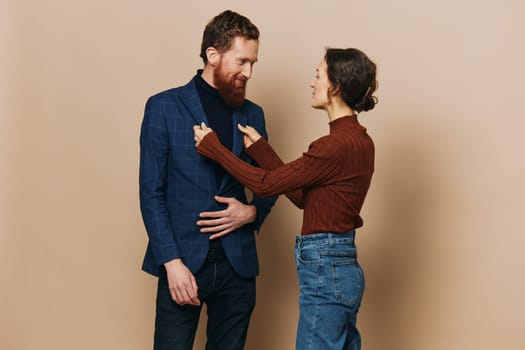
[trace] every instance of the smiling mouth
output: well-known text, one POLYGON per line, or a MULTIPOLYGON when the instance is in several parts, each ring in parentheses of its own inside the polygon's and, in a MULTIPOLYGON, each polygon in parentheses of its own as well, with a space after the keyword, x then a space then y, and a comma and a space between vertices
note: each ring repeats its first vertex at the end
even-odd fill
POLYGON ((246 82, 246 80, 244 79, 235 79, 236 87, 241 88, 245 86, 246 82))

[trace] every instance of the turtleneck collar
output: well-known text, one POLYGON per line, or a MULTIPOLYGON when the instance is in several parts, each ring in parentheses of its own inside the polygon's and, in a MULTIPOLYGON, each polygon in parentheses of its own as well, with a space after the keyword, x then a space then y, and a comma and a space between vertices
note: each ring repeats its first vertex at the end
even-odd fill
POLYGON ((204 93, 211 97, 212 96, 215 98, 222 100, 216 88, 215 88, 202 78, 202 74, 203 70, 201 69, 200 68, 197 72, 196 77, 196 83, 198 88, 200 92, 204 93))
POLYGON ((329 123, 330 133, 334 133, 343 130, 347 128, 360 128, 364 130, 367 130, 362 126, 360 125, 356 114, 351 114, 353 115, 349 115, 342 117, 338 118, 330 122, 329 123))

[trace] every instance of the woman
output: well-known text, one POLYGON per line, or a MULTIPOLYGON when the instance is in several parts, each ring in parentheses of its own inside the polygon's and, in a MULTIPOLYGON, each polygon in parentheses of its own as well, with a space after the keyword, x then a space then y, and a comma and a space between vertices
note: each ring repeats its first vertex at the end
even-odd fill
POLYGON ((244 134, 245 151, 258 162, 261 168, 253 167, 237 158, 221 144, 216 134, 204 124, 194 127, 196 146, 199 153, 218 162, 233 176, 259 196, 286 194, 296 206, 304 210, 302 231, 296 240, 296 260, 300 286, 300 313, 296 344, 296 349, 361 349, 361 339, 355 324, 364 289, 364 275, 358 263, 354 240, 355 229, 362 226, 363 222, 359 214, 371 181, 374 165, 374 145, 365 128, 360 125, 356 113, 373 109, 378 100, 372 95, 377 87, 375 64, 362 52, 356 49, 327 49, 324 57, 316 70, 315 80, 310 84, 313 90, 312 107, 327 112, 330 133, 313 142, 306 153, 294 161, 284 164, 265 140, 251 127, 237 126, 244 134))

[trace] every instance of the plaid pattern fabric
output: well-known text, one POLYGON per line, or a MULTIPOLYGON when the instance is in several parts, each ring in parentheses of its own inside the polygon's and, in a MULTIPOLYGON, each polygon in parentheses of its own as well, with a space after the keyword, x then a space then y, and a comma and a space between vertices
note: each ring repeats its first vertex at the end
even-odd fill
MULTIPOLYGON (((196 89, 194 78, 187 85, 162 92, 149 98, 146 104, 140 139, 140 202, 142 214, 149 240, 142 268, 147 272, 158 276, 163 263, 176 258, 182 258, 188 268, 194 273, 200 268, 208 251, 209 243, 208 235, 201 233, 196 223, 200 212, 222 210, 225 205, 215 202, 214 196, 234 197, 243 203, 247 202, 243 186, 228 174, 220 184, 216 183, 212 161, 199 155, 196 151, 193 136, 193 126, 207 120, 196 89)), ((257 275, 259 270, 255 243, 254 230, 258 230, 277 198, 266 199, 254 197, 253 203, 257 209, 257 218, 254 224, 245 226, 221 239, 226 253, 235 270, 243 277, 252 277, 257 275)), ((264 116, 262 108, 247 100, 242 106, 234 111, 233 118, 234 141, 233 152, 243 160, 251 162, 250 158, 243 152, 243 137, 236 127, 237 123, 252 125, 266 139, 264 116)))

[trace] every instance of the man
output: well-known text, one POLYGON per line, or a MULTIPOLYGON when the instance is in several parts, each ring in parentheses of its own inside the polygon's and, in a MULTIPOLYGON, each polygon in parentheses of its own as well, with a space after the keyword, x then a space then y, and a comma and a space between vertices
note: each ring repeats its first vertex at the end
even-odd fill
POLYGON ((248 204, 243 186, 228 174, 217 164, 197 154, 194 149, 193 125, 204 122, 217 132, 222 142, 243 159, 250 160, 243 151, 243 135, 234 127, 238 124, 254 126, 266 138, 264 115, 261 108, 245 98, 246 85, 252 74, 253 65, 257 60, 259 30, 247 18, 231 11, 225 11, 211 20, 205 28, 200 54, 205 65, 187 85, 162 92, 148 99, 141 131, 140 192, 141 209, 149 240, 143 265, 143 270, 158 277, 154 349, 192 349, 202 304, 206 302, 208 313, 207 336, 207 349, 213 350, 243 349, 245 343, 249 320, 255 304, 255 277, 259 272, 254 231, 258 230, 276 200, 256 197, 248 204))

